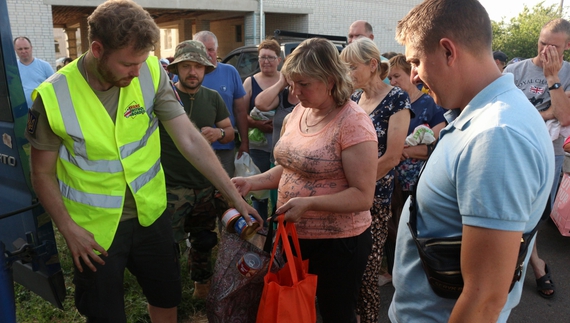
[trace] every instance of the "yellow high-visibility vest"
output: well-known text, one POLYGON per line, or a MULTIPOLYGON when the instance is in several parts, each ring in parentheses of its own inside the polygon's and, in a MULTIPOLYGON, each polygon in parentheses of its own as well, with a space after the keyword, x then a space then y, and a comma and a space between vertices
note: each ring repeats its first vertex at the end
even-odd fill
POLYGON ((149 226, 162 214, 166 207, 166 194, 164 174, 160 162, 160 143, 157 118, 154 113, 153 105, 160 79, 161 67, 156 57, 150 56, 141 68, 139 77, 133 79, 130 85, 120 89, 117 114, 115 123, 77 68, 77 59, 59 71, 39 86, 33 93, 34 100, 39 92, 42 98, 50 125, 54 133, 63 139, 57 163, 57 177, 65 206, 73 220, 79 225, 94 234, 95 239, 103 248, 108 249, 113 241, 122 213, 127 185, 133 194, 136 203, 139 223, 144 226, 149 226))

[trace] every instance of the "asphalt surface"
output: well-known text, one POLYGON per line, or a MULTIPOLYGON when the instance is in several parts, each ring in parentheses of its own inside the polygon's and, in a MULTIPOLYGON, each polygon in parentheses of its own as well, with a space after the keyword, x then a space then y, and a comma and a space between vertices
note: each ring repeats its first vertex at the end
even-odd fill
MULTIPOLYGON (((510 323, 566 323, 570 322, 570 237, 565 237, 561 235, 556 226, 550 219, 542 223, 539 228, 537 240, 539 256, 549 265, 555 286, 555 295, 549 299, 545 299, 538 294, 534 274, 530 265, 526 273, 523 293, 519 305, 512 311, 508 321, 510 323)), ((394 292, 394 287, 390 284, 380 287, 381 299, 380 318, 379 323, 386 323, 390 322, 387 314, 388 308, 394 292)))

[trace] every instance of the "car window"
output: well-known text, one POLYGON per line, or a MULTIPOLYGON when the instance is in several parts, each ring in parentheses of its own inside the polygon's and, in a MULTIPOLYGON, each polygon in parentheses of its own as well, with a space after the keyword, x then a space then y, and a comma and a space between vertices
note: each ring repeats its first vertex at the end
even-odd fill
POLYGON ((242 52, 239 63, 237 68, 240 76, 245 77, 253 74, 259 70, 258 52, 256 51, 254 52, 242 52))
POLYGON ((237 54, 234 54, 228 58, 227 57, 225 63, 228 64, 232 65, 237 69, 238 66, 239 56, 240 53, 235 53, 237 54))

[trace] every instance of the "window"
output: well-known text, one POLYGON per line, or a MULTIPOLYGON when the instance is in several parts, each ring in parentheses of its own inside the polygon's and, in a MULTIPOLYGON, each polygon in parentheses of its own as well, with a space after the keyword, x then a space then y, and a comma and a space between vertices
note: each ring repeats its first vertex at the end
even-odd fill
POLYGON ((242 31, 242 25, 235 25, 235 41, 240 43, 243 42, 242 31))
POLYGON ((172 29, 165 29, 164 32, 164 49, 172 49, 173 41, 172 29))

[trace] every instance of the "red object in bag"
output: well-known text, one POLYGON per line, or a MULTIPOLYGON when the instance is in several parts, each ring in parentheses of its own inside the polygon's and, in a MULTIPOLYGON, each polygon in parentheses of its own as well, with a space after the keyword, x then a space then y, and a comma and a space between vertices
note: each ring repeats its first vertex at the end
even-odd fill
POLYGON ((570 236, 570 178, 569 174, 565 173, 559 187, 551 214, 551 218, 558 228, 560 232, 563 236, 570 236))
POLYGON ((308 274, 308 260, 303 261, 302 258, 297 233, 293 223, 284 224, 284 216, 280 215, 277 219, 279 223, 275 240, 268 271, 264 278, 264 286, 256 322, 261 323, 315 323, 317 318, 316 313, 315 300, 317 284, 317 276, 313 274, 308 274), (281 241, 287 258, 287 262, 284 267, 275 273, 271 272, 271 267, 276 253, 276 249, 279 241, 281 241), (292 251, 288 238, 288 233, 290 233, 296 250, 297 257, 294 257, 292 251))

